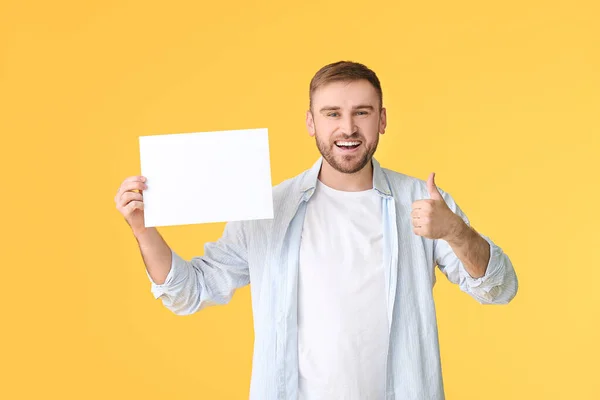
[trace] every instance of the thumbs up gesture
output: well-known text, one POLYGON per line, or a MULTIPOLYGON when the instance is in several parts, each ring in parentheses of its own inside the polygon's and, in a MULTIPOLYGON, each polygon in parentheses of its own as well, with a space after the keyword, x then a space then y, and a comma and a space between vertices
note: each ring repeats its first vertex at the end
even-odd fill
POLYGON ((411 216, 413 227, 413 232, 417 235, 432 239, 442 239, 447 240, 453 236, 459 230, 462 219, 457 215, 447 206, 434 181, 435 173, 431 173, 427 181, 427 186, 430 199, 424 199, 413 202, 411 216))

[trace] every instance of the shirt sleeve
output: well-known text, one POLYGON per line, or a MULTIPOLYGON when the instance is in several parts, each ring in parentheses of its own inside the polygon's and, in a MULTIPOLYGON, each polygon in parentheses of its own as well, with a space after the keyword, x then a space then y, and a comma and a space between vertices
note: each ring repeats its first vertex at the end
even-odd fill
POLYGON ((161 299, 164 306, 177 315, 188 315, 196 312, 208 306, 228 303, 232 297, 235 290, 250 283, 247 256, 247 250, 242 221, 234 221, 226 224, 222 237, 215 242, 206 242, 204 255, 195 257, 189 261, 185 260, 172 250, 171 268, 163 284, 156 284, 146 270, 146 273, 151 283, 151 292, 156 299, 161 299))
MULTIPOLYGON (((447 241, 440 239, 435 239, 433 244, 434 260, 443 274, 453 283, 459 285, 460 289, 482 304, 507 304, 514 298, 518 290, 518 280, 511 261, 504 251, 487 236, 480 233, 479 234, 490 245, 490 256, 485 275, 475 279, 468 273, 460 259, 456 255, 447 241)), ((439 190, 450 209, 462 218, 465 223, 470 226, 470 221, 450 195, 439 190)))

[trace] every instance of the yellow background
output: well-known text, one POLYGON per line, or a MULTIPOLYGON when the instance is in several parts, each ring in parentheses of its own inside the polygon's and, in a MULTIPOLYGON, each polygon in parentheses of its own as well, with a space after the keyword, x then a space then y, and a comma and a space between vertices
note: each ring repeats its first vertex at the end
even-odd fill
MULTIPOLYGON (((153 299, 134 238, 112 200, 123 178, 140 173, 138 136, 154 134, 269 127, 273 185, 302 172, 319 156, 304 124, 309 79, 323 64, 344 59, 362 62, 374 69, 382 81, 389 125, 376 156, 383 166, 424 179, 434 170, 439 187, 451 193, 479 231, 490 236, 511 257, 520 281, 520 292, 509 306, 481 306, 439 274, 435 291, 447 399, 600 399, 600 322, 599 214, 600 8, 595 1, 507 1, 367 2, 167 1, 16 1, 0 2, 0 146, 2 246, 1 263, 0 398, 13 399, 243 399, 248 397, 253 337, 249 287, 239 290, 229 305, 178 318, 153 299)), ((165 227, 159 230, 178 253, 187 258, 203 253, 203 243, 220 237, 224 224, 165 227)))

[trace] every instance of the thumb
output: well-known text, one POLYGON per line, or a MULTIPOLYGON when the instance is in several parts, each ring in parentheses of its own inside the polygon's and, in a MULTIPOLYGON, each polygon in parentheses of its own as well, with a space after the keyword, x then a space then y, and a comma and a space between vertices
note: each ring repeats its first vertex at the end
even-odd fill
POLYGON ((427 181, 427 186, 429 194, 431 199, 436 200, 443 200, 443 198, 438 189, 435 183, 435 174, 434 172, 429 175, 429 177, 427 181))

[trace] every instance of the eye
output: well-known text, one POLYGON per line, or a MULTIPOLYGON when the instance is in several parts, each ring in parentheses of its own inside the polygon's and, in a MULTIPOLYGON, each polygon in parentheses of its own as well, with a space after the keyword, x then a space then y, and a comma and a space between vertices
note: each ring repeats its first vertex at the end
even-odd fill
POLYGON ((330 112, 332 113, 328 113, 327 115, 333 117, 335 117, 339 114, 336 112, 330 112))
POLYGON ((358 110, 357 115, 364 115, 369 114, 365 111, 359 111, 358 110))

